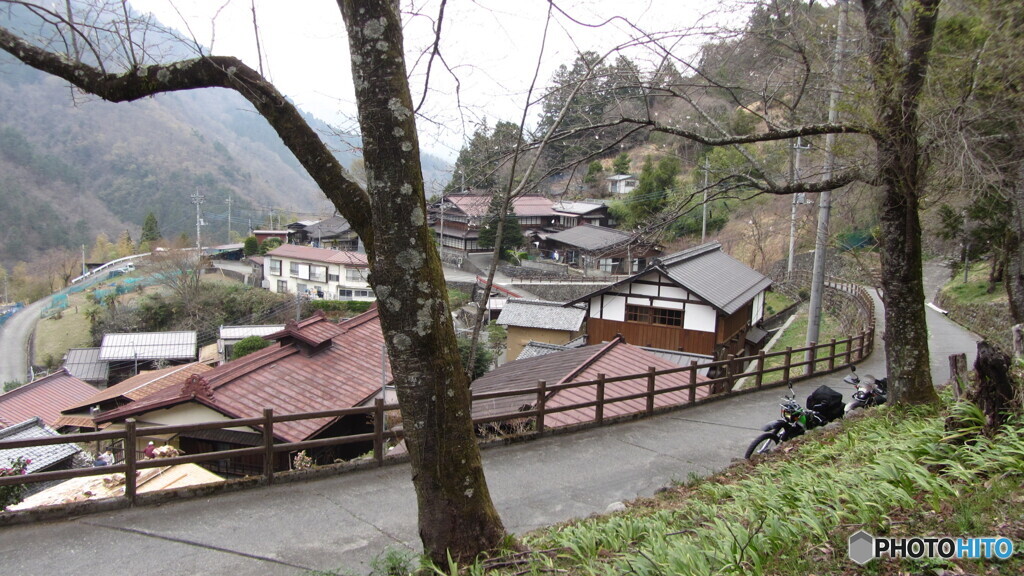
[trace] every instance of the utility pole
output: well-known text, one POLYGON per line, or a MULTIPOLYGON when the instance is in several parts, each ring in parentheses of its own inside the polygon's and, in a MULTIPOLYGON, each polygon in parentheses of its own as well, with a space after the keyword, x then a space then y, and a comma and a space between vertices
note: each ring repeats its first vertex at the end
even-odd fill
POLYGON ((704 179, 702 209, 702 244, 705 242, 707 225, 707 207, 709 178, 710 165, 708 155, 705 156, 704 173, 704 179))
POLYGON ((231 210, 232 206, 232 198, 230 194, 226 200, 228 211, 228 234, 227 241, 229 244, 232 240, 232 214, 231 210))
POLYGON ((82 275, 84 276, 87 272, 87 268, 85 254, 85 246, 83 243, 81 246, 82 268, 82 275))
POLYGON ((196 207, 196 249, 201 251, 201 213, 200 206, 204 203, 205 197, 197 190, 191 197, 191 201, 196 207))
MULTIPOLYGON (((807 344, 819 341, 824 281, 824 272, 827 247, 830 212, 830 190, 820 193, 818 223, 816 237, 814 262, 809 309, 807 337, 807 344)), ((835 124, 838 117, 839 81, 841 74, 844 38, 848 7, 846 0, 842 0, 837 31, 832 82, 829 104, 828 124, 835 124)), ((823 178, 827 181, 832 177, 834 165, 834 148, 836 136, 833 132, 826 135, 825 146, 826 155, 823 178)))
MULTIPOLYGON (((795 243, 796 231, 797 209, 798 205, 805 203, 805 198, 803 193, 793 195, 791 214, 791 225, 787 266, 787 278, 791 277, 793 270, 795 255, 795 243)), ((801 151, 811 149, 809 145, 802 145, 802 139, 798 136, 797 142, 793 146, 794 156, 791 175, 791 184, 795 184, 801 180, 800 167, 801 151)))

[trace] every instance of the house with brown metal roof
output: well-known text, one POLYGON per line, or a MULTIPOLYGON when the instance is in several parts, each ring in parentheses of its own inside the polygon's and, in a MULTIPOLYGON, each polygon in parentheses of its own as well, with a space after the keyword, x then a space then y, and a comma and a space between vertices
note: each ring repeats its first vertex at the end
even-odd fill
POLYGON ((104 413, 138 401, 166 388, 181 386, 192 375, 201 374, 212 369, 210 365, 198 362, 177 366, 173 366, 158 370, 146 371, 115 385, 99 391, 84 400, 66 406, 57 421, 57 426, 63 428, 94 429, 98 427, 93 419, 104 413))
MULTIPOLYGON (((277 415, 357 407, 373 401, 392 378, 378 315, 375 308, 339 324, 329 322, 321 312, 303 321, 289 323, 283 330, 267 337, 276 343, 257 352, 189 377, 180 385, 167 387, 129 404, 102 414, 97 419, 97 423, 120 427, 129 416, 139 422, 140 450, 147 442, 144 425, 183 424, 262 416, 264 408, 271 408, 277 415)), ((275 442, 290 442, 355 434, 373 430, 364 416, 279 422, 273 427, 275 442)), ((251 447, 262 443, 261 434, 255 429, 233 430, 201 430, 156 440, 174 445, 187 453, 200 453, 226 447, 251 447)), ((345 445, 309 454, 325 462, 353 457, 366 451, 367 446, 345 445)), ((261 466, 257 461, 226 464, 214 472, 230 474, 246 473, 246 466, 261 466)), ((287 466, 287 454, 282 453, 279 466, 287 466)))
MULTIPOLYGON (((596 381, 602 373, 607 380, 636 374, 636 378, 604 384, 604 397, 610 399, 648 392, 648 374, 652 368, 659 371, 681 368, 661 357, 629 344, 618 336, 609 342, 559 351, 507 363, 474 381, 470 387, 474 395, 490 392, 510 392, 522 390, 524 394, 492 399, 474 400, 472 409, 474 418, 482 418, 531 410, 536 406, 538 381, 544 381, 548 387, 566 383, 596 381)), ((596 413, 594 406, 561 411, 557 409, 596 400, 597 384, 592 384, 551 392, 546 397, 546 426, 552 428, 574 425, 593 421, 596 413)), ((646 410, 646 398, 608 402, 604 407, 603 417, 610 418, 640 413, 646 410)), ((658 376, 655 381, 655 390, 663 390, 691 384, 689 371, 681 371, 658 376)), ((655 409, 689 402, 689 393, 686 389, 657 395, 654 402, 655 409)), ((699 400, 710 394, 709 387, 698 387, 694 396, 699 400)), ((705 381, 705 376, 697 375, 696 384, 705 381)))
POLYGON ((0 395, 0 428, 12 426, 38 416, 46 426, 55 427, 64 407, 81 401, 95 394, 96 388, 70 374, 63 368, 58 371, 0 395))
POLYGON ((587 332, 589 343, 609 341, 621 334, 630 344, 713 356, 722 360, 729 354, 746 355, 760 349, 766 332, 756 327, 764 316, 764 297, 771 284, 770 279, 726 254, 719 243, 713 242, 653 260, 647 269, 569 303, 585 303, 588 309, 587 332))
POLYGON ((311 298, 338 300, 372 301, 376 298, 367 280, 368 264, 366 255, 360 253, 293 245, 283 245, 267 253, 264 262, 264 287, 275 293, 303 294, 311 298))
POLYGON ((649 259, 661 254, 661 247, 627 231, 588 224, 582 224, 577 226, 551 234, 541 234, 539 248, 544 256, 584 270, 592 270, 610 274, 631 274, 646 267, 649 259))

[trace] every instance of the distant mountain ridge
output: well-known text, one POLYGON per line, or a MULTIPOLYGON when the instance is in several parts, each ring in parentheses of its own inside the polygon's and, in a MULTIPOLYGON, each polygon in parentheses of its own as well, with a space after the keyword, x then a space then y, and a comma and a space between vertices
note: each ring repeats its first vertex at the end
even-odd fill
MULTIPOLYGON (((202 208, 204 243, 228 241, 228 201, 231 197, 231 229, 244 234, 250 224, 258 228, 272 212, 280 219, 329 217, 335 210, 267 122, 238 93, 220 88, 162 94, 139 102, 115 104, 72 90, 64 81, 37 71, 0 53, 0 206, 0 262, 8 266, 18 261, 29 261, 51 248, 91 246, 100 231, 113 240, 126 229, 137 242, 146 213, 155 212, 164 238, 174 238, 183 233, 195 236, 196 210, 190 198, 196 191, 204 196, 202 208)), ((336 133, 325 123, 307 114, 306 118, 347 168, 359 157, 360 138, 356 135, 336 133)), ((441 159, 423 156, 426 182, 446 180, 450 167, 441 159)))

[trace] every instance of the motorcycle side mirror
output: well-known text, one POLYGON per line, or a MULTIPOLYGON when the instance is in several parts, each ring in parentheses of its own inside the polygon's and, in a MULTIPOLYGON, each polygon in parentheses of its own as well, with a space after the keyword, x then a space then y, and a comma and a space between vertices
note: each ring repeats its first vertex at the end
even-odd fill
POLYGON ((792 386, 792 382, 788 382, 788 389, 789 393, 787 397, 790 399, 795 399, 795 392, 792 386))
POLYGON ((856 374, 856 367, 854 364, 850 364, 849 367, 852 373, 856 374))

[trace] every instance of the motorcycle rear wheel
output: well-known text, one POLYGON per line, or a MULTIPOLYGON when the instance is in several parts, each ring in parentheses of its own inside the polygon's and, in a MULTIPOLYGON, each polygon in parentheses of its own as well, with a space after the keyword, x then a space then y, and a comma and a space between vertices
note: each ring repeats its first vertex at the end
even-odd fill
POLYGON ((780 442, 778 435, 774 433, 764 433, 757 437, 749 446, 746 451, 745 456, 746 459, 750 459, 754 454, 764 454, 773 450, 780 442))

